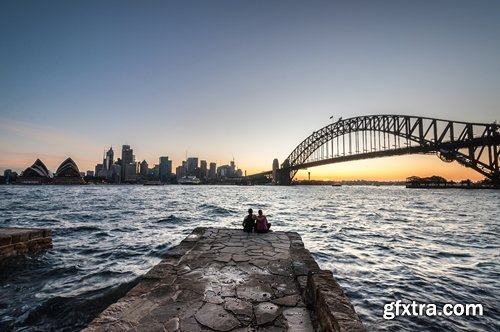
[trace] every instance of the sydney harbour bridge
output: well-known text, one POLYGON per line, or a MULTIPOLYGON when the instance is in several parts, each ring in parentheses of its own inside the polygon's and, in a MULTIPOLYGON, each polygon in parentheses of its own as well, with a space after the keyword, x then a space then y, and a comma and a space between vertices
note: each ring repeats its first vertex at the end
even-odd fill
POLYGON ((404 155, 409 154, 435 154, 444 162, 457 162, 476 171, 496 185, 500 185, 500 125, 493 123, 477 123, 454 121, 424 117, 401 115, 368 115, 338 120, 314 132, 300 143, 290 154, 281 165, 273 170, 252 175, 250 177, 273 176, 276 183, 283 185, 290 185, 298 170, 324 165, 342 162, 373 158, 404 155))

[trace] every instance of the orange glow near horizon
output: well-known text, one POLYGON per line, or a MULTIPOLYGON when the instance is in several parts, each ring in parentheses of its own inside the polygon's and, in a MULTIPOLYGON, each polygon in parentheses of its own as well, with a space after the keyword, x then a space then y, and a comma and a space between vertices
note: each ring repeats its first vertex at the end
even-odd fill
POLYGON ((426 177, 434 175, 442 176, 448 180, 452 180, 457 181, 467 179, 474 181, 478 181, 484 179, 485 177, 472 169, 464 167, 456 162, 448 163, 443 162, 436 155, 408 155, 406 156, 388 157, 382 158, 363 160, 349 162, 322 166, 299 171, 296 177, 298 179, 307 179, 309 171, 311 174, 311 180, 362 180, 399 181, 403 181, 408 177, 413 176, 426 177))

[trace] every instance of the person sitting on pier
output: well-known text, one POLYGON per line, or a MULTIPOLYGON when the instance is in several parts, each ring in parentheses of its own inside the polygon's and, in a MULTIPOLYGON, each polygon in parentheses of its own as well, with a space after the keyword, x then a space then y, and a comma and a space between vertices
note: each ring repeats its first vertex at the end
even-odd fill
POLYGON ((253 210, 250 208, 248 211, 248 215, 244 218, 243 225, 243 230, 248 233, 251 233, 255 227, 255 223, 256 217, 253 213, 253 210))
POLYGON ((271 225, 268 221, 266 216, 264 215, 263 214, 262 210, 258 210, 258 214, 256 223, 255 230, 258 233, 264 233, 268 232, 271 226, 271 225))

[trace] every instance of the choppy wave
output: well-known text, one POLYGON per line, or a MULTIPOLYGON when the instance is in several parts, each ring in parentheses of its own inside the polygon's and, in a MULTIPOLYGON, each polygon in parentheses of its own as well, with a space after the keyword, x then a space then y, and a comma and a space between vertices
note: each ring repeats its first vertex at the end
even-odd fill
POLYGON ((427 191, 409 190, 397 187, 259 187, 205 186, 193 187, 171 186, 154 187, 126 186, 40 187, 0 186, 0 225, 16 227, 44 227, 53 229, 54 248, 47 252, 9 261, 0 266, 0 331, 79 330, 108 305, 123 295, 176 244, 196 226, 239 227, 248 208, 263 209, 276 230, 297 231, 322 268, 331 270, 343 287, 369 330, 380 331, 500 331, 500 269, 498 265, 500 248, 500 193, 496 191, 431 190, 427 191), (382 316, 384 304, 398 299, 426 303, 482 303, 486 309, 484 317, 399 317, 393 320, 384 320, 382 316))

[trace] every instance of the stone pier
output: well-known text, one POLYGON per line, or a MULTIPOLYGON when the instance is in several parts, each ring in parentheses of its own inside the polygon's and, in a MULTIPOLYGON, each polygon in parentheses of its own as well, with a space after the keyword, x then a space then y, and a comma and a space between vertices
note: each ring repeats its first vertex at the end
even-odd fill
POLYGON ((6 258, 25 254, 39 250, 52 248, 51 230, 47 229, 10 228, 0 228, 0 261, 6 258))
POLYGON ((163 260, 146 274, 139 283, 117 302, 111 305, 89 324, 85 331, 289 331, 366 331, 346 296, 329 271, 322 271, 304 246, 299 234, 290 232, 273 232, 265 234, 247 234, 240 230, 208 228, 197 228, 177 246, 171 249, 163 260))

